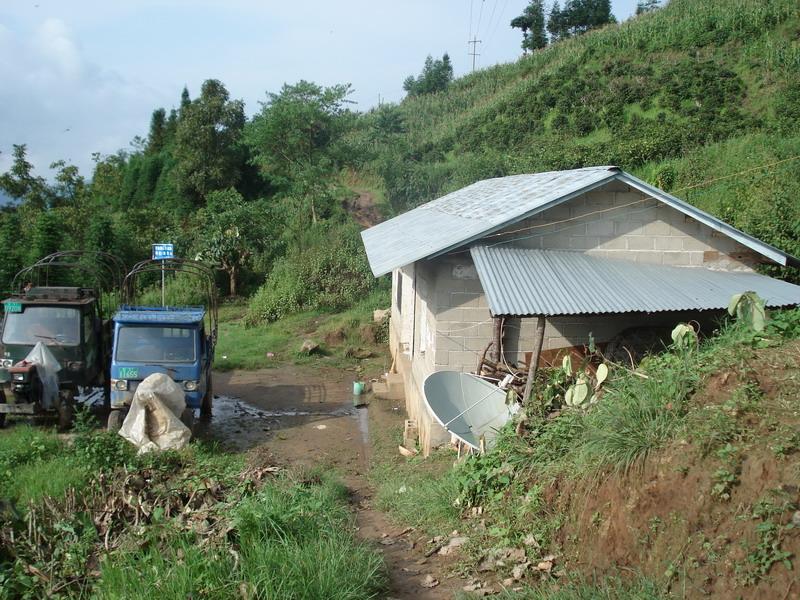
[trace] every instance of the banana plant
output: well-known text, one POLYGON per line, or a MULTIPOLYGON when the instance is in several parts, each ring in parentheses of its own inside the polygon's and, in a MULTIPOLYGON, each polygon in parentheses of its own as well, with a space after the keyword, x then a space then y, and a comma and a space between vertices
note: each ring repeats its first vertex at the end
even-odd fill
POLYGON ((730 315, 745 323, 756 332, 760 332, 764 330, 766 321, 765 302, 753 291, 747 291, 742 293, 733 295, 729 303, 728 311, 730 315))

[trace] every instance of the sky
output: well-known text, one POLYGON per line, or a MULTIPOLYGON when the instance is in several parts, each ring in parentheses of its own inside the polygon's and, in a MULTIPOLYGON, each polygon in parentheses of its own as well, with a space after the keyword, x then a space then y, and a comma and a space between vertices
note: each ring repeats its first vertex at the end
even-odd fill
MULTIPOLYGON (((0 173, 9 169, 12 144, 25 143, 37 173, 50 178, 49 164, 60 158, 78 166, 85 176, 91 176, 93 152, 105 155, 129 148, 134 135, 146 136, 152 110, 177 106, 184 85, 195 98, 204 79, 221 79, 232 97, 244 100, 248 116, 258 111, 268 92, 278 92, 283 84, 305 79, 324 85, 352 83, 354 109, 367 110, 381 101, 399 101, 403 98, 402 82, 408 75, 418 74, 427 55, 450 54, 457 77, 471 70, 468 39, 477 39, 477 68, 513 61, 521 55, 521 32, 510 28, 509 21, 521 13, 528 0, 345 0, 338 2, 319 0, 3 0, 0 4, 0 173)), ((635 10, 636 0, 612 0, 612 11, 619 21, 628 18, 635 10)))

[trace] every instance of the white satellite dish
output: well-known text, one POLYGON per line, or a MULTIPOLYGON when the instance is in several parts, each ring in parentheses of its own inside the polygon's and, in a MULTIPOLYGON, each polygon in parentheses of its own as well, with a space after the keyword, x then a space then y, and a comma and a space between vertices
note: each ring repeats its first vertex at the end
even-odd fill
POLYGON ((433 372, 424 382, 424 397, 427 407, 441 425, 449 432, 473 448, 480 449, 480 440, 483 436, 485 448, 490 448, 498 430, 507 423, 519 407, 516 403, 506 405, 506 391, 472 374, 450 371, 433 372))

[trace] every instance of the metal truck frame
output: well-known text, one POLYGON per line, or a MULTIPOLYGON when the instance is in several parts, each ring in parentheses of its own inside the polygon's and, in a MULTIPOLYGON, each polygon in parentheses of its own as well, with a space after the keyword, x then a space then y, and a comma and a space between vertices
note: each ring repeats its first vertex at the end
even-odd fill
POLYGON ((185 424, 192 425, 195 409, 200 409, 201 418, 211 417, 213 394, 212 367, 217 336, 217 296, 213 269, 195 261, 171 258, 146 260, 135 265, 125 278, 122 286, 126 293, 125 303, 114 316, 114 331, 111 364, 111 410, 108 421, 108 430, 116 431, 121 426, 139 383, 152 373, 165 373, 183 387, 187 406, 187 413, 182 416, 185 424), (187 273, 203 281, 207 302, 205 306, 139 306, 135 304, 137 281, 142 275, 165 272, 187 273))
POLYGON ((4 426, 7 414, 33 415, 57 411, 61 430, 68 428, 73 418, 74 402, 79 387, 103 387, 106 405, 109 401, 111 334, 110 322, 107 317, 122 293, 124 265, 119 259, 105 252, 65 251, 51 254, 18 272, 12 282, 13 292, 5 299, 0 351, 0 426, 4 426), (42 341, 59 363, 58 381, 59 393, 55 405, 49 405, 43 400, 40 366, 23 361, 38 341, 42 341), (52 285, 50 281, 75 277, 75 272, 92 277, 95 287, 52 285))

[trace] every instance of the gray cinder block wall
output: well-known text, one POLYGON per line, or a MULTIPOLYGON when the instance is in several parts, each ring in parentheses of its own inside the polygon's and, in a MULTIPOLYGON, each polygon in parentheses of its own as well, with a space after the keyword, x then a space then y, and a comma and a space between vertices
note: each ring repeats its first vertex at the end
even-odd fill
MULTIPOLYGON (((484 238, 483 243, 512 242, 516 245, 534 248, 579 251, 602 257, 665 265, 730 270, 751 270, 758 261, 753 252, 722 234, 624 184, 613 182, 484 238)), ((474 372, 479 358, 492 338, 492 316, 468 249, 461 249, 446 256, 418 262, 393 272, 393 295, 391 345, 397 368, 404 375, 407 412, 417 421, 424 452, 449 437, 428 413, 422 395, 424 378, 436 370, 474 372), (402 307, 398 306, 397 285, 402 278, 402 307)), ((598 343, 607 342, 626 328, 655 324, 667 326, 685 316, 666 313, 628 315, 581 315, 548 319, 543 350, 550 350, 587 344, 590 332, 598 343)), ((511 319, 507 323, 503 338, 507 361, 524 362, 524 353, 532 350, 535 319, 511 319)))

